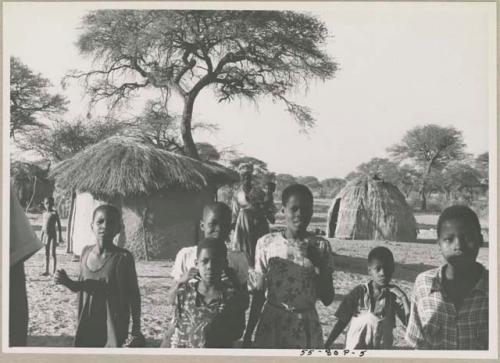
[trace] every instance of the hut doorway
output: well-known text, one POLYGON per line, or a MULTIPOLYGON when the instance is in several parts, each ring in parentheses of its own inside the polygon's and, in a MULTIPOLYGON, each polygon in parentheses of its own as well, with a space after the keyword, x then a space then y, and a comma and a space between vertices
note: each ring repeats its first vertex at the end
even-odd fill
POLYGON ((339 213, 341 198, 337 198, 334 205, 329 223, 329 237, 335 237, 335 232, 336 230, 339 213))

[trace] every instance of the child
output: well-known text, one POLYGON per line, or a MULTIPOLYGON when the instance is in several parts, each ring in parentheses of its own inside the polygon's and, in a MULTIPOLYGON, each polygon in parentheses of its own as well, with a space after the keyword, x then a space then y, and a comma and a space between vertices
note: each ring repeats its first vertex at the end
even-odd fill
POLYGON ((247 207, 240 209, 239 215, 236 223, 234 237, 234 246, 235 250, 243 252, 248 260, 249 265, 253 268, 255 257, 255 251, 257 240, 269 232, 269 226, 266 217, 266 213, 264 203, 264 192, 259 189, 255 188, 250 191, 248 198, 249 204, 247 207))
POLYGON ((438 219, 437 230, 439 248, 446 262, 443 266, 421 273, 416 279, 413 292, 410 317, 406 334, 406 339, 411 346, 420 349, 459 350, 488 350, 488 311, 489 307, 488 272, 482 265, 476 262, 479 249, 483 242, 479 220, 476 214, 469 208, 465 206, 452 206, 444 210, 438 219))
POLYGON ((338 319, 325 345, 326 348, 330 348, 336 339, 350 322, 349 329, 346 336, 345 349, 391 349, 393 341, 393 331, 396 314, 406 327, 409 314, 409 301, 403 291, 395 285, 389 285, 394 271, 394 259, 390 250, 384 247, 376 247, 369 252, 368 259, 368 271, 371 279, 368 283, 356 286, 343 300, 335 315, 338 319))
POLYGON ((56 271, 57 260, 56 255, 56 247, 58 243, 62 243, 62 236, 60 219, 56 210, 54 210, 54 201, 53 197, 46 197, 44 200, 44 204, 45 210, 43 213, 43 221, 41 235, 41 240, 45 245, 46 265, 46 269, 42 276, 49 276, 49 268, 50 254, 52 251, 53 262, 54 260, 53 273, 57 272, 56 271), (58 233, 56 233, 56 224, 58 229, 58 233))
MULTIPOLYGON (((219 202, 213 202, 204 207, 200 226, 205 238, 214 238, 219 240, 222 244, 229 239, 231 228, 231 210, 226 204, 219 202)), ((197 245, 183 248, 178 252, 175 260, 173 269, 171 274, 175 281, 174 286, 171 291, 168 301, 173 304, 175 297, 175 291, 178 286, 186 282, 197 274, 196 263, 196 257, 197 245)), ((230 275, 229 277, 233 278, 238 285, 243 285, 247 283, 248 269, 248 262, 243 254, 239 252, 228 251, 228 263, 229 269, 226 270, 224 275, 230 275)))
POLYGON ((227 261, 227 247, 218 240, 213 238, 206 238, 198 243, 196 266, 199 272, 199 278, 182 283, 176 291, 175 314, 173 322, 173 329, 168 330, 170 335, 164 338, 169 344, 162 343, 162 347, 183 348, 232 348, 233 342, 241 337, 245 326, 245 317, 244 313, 248 305, 247 297, 243 290, 234 289, 231 285, 223 282, 221 276, 227 261))
POLYGON ((75 347, 108 347, 137 346, 144 345, 144 338, 140 331, 140 316, 141 312, 140 295, 134 259, 130 252, 113 244, 113 238, 120 232, 121 224, 121 219, 119 211, 111 205, 101 205, 94 210, 91 226, 96 238, 96 244, 87 246, 82 250, 80 262, 80 275, 78 281, 71 280, 63 269, 56 272, 55 283, 64 285, 74 292, 78 292, 78 322, 74 342, 75 347), (131 339, 127 340, 130 317, 132 320, 132 334, 131 339))
POLYGON ((322 331, 315 305, 318 297, 326 307, 333 301, 334 291, 332 279, 333 267, 331 248, 328 241, 307 232, 313 211, 313 197, 311 192, 305 185, 295 184, 287 187, 282 194, 282 210, 285 215, 286 231, 267 234, 258 240, 256 248, 255 267, 249 274, 249 287, 254 293, 255 304, 252 306, 243 345, 249 347, 251 343, 252 334, 258 318, 259 319, 254 346, 258 348, 323 348, 322 331))

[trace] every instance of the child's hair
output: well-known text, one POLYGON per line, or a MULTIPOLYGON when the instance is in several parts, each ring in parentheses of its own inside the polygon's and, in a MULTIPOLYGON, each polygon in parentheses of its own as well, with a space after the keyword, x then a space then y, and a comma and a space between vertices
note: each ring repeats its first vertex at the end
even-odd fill
POLYGON ((456 205, 446 208, 440 215, 437 224, 437 235, 439 239, 442 225, 446 221, 453 220, 457 220, 464 224, 469 223, 476 229, 479 234, 481 233, 481 229, 479 219, 476 213, 470 208, 466 206, 460 205, 456 205))
POLYGON ((305 197, 312 205, 313 201, 313 197, 312 193, 308 187, 302 184, 293 184, 288 186, 283 190, 282 195, 282 204, 285 205, 291 197, 291 196, 295 195, 299 195, 305 197))
POLYGON ((104 204, 99 206, 94 210, 92 217, 93 222, 97 213, 97 212, 102 211, 107 213, 114 217, 119 226, 121 225, 121 215, 119 211, 115 206, 108 204, 104 204))
POLYGON ((218 255, 222 257, 226 257, 227 253, 227 249, 226 244, 222 241, 218 239, 214 238, 205 238, 200 241, 199 242, 197 246, 197 256, 199 256, 202 250, 205 249, 214 249, 217 254, 218 255))
POLYGON ((368 256, 368 264, 370 264, 373 260, 377 259, 384 263, 385 264, 389 264, 394 265, 394 257, 392 253, 388 248, 381 246, 373 248, 369 253, 368 256))
POLYGON ((231 210, 227 204, 220 202, 212 202, 204 206, 202 215, 204 220, 208 212, 218 213, 219 215, 230 223, 231 219, 231 210))

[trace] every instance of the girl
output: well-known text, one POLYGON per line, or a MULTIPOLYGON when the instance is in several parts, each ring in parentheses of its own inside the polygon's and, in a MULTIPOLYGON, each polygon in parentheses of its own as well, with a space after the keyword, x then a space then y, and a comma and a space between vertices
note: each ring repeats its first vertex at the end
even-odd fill
POLYGON ((249 288, 254 291, 255 306, 252 306, 243 345, 249 347, 256 320, 259 319, 254 346, 260 348, 323 348, 322 331, 315 305, 317 297, 327 306, 333 301, 334 291, 332 279, 333 263, 329 241, 307 233, 307 227, 312 217, 313 205, 313 195, 305 185, 295 184, 286 188, 282 194, 282 210, 285 216, 286 228, 284 232, 271 233, 259 239, 256 247, 255 266, 249 275, 249 288))
POLYGON ((221 280, 221 276, 227 262, 227 249, 225 244, 214 238, 206 238, 198 243, 197 250, 197 260, 196 265, 198 272, 196 279, 192 279, 180 285, 176 292, 175 314, 173 324, 173 329, 168 330, 161 347, 184 348, 232 348, 233 342, 241 337, 245 324, 245 311, 248 305, 248 296, 244 291, 234 288, 221 280))
POLYGON ((64 285, 74 292, 78 292, 78 320, 74 343, 75 347, 112 347, 133 346, 144 346, 144 338, 140 331, 140 317, 141 311, 139 290, 134 259, 130 252, 113 244, 113 238, 120 232, 121 218, 118 210, 110 205, 101 205, 95 209, 91 226, 96 238, 96 244, 87 246, 83 249, 80 261, 80 275, 78 281, 71 280, 63 269, 56 272, 55 283, 64 285), (132 318, 132 331, 131 338, 127 340, 130 317, 132 318))

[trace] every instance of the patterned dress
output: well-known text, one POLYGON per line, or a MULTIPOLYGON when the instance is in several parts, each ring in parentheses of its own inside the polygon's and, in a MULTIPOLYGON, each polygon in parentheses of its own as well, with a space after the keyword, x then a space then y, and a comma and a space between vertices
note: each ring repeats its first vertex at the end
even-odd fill
POLYGON ((321 237, 310 235, 300 241, 290 241, 285 238, 283 232, 267 234, 257 242, 255 262, 255 269, 249 273, 249 288, 255 290, 262 289, 266 290, 266 300, 257 327, 254 346, 258 348, 319 348, 323 347, 322 331, 315 305, 318 295, 316 289, 317 269, 307 256, 310 249, 315 249, 319 256, 324 257, 328 262, 327 268, 333 272, 333 260, 329 242, 321 237))
MULTIPOLYGON (((221 296, 207 303, 204 298, 198 291, 199 280, 192 280, 180 286, 177 292, 176 308, 173 322, 174 328, 172 336, 167 338, 170 342, 170 347, 175 348, 231 348, 234 341, 240 338, 245 326, 245 311, 248 306, 248 295, 242 291, 234 289, 227 284, 221 296)), ((169 346, 162 343, 164 347, 169 346)))

